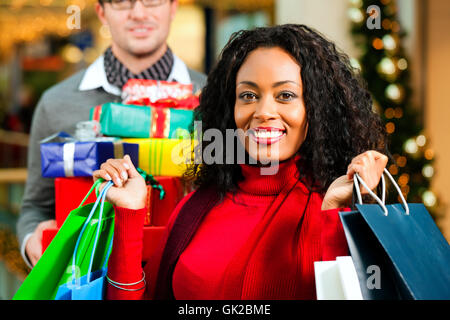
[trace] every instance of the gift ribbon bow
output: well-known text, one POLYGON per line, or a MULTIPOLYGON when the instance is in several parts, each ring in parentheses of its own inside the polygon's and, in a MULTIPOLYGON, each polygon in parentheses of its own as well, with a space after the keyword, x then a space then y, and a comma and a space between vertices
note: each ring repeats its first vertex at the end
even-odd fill
POLYGON ((158 181, 150 174, 139 168, 135 168, 138 172, 144 179, 147 185, 150 185, 152 188, 157 189, 159 190, 160 196, 160 200, 162 200, 164 198, 165 194, 164 188, 160 185, 158 181))
MULTIPOLYGON (((146 173, 145 171, 140 168, 135 168, 138 172, 144 179, 147 185, 149 185, 153 188, 159 190, 160 194, 160 200, 164 199, 165 193, 164 188, 160 185, 158 181, 150 174, 146 173)), ((100 188, 100 184, 104 182, 105 180, 101 178, 99 178, 93 186, 92 189, 95 189, 96 196, 98 197, 100 193, 99 188, 100 188)), ((90 191, 88 195, 86 197, 82 202, 83 204, 89 195, 91 191, 90 191)))

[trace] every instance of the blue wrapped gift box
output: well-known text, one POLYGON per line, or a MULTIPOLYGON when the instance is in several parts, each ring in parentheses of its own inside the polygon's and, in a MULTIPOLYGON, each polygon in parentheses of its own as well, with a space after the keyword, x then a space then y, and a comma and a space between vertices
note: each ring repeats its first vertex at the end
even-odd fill
POLYGON ((128 153, 135 167, 138 167, 139 144, 125 143, 118 139, 104 138, 99 138, 92 141, 77 141, 69 135, 65 133, 60 133, 44 140, 40 144, 41 158, 41 168, 42 176, 51 178, 77 176, 75 177, 88 176, 92 176, 93 172, 99 169, 101 164, 111 158, 121 158, 128 153))

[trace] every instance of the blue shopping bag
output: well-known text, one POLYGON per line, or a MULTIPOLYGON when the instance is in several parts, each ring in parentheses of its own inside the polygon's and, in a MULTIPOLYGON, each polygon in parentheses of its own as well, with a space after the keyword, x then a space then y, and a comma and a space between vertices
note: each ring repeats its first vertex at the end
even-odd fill
POLYGON ((93 206, 91 212, 85 222, 76 243, 72 258, 72 274, 71 281, 63 284, 59 287, 54 300, 101 300, 104 298, 106 286, 105 279, 107 271, 107 263, 112 247, 112 236, 109 242, 108 251, 104 258, 102 266, 99 270, 92 271, 94 257, 95 255, 100 234, 102 232, 103 210, 106 194, 109 189, 113 184, 112 182, 108 182, 93 206), (91 222, 98 206, 100 201, 100 207, 95 237, 90 259, 88 271, 86 275, 79 277, 77 274, 77 257, 78 249, 86 229, 91 222))
POLYGON ((77 279, 77 284, 69 283, 64 284, 59 287, 55 300, 103 300, 105 294, 105 290, 106 286, 105 279, 107 271, 107 268, 103 268, 101 269, 77 279), (88 279, 88 275, 92 275, 90 279, 88 279))
POLYGON ((356 173, 354 178, 356 194, 358 199, 355 210, 351 212, 341 212, 340 215, 349 248, 358 276, 362 293, 364 299, 405 299, 428 300, 445 300, 450 299, 450 247, 422 203, 407 203, 395 181, 385 168, 385 173, 391 180, 402 200, 402 204, 385 205, 385 184, 382 176, 382 199, 372 192, 356 173), (370 195, 376 200, 378 204, 362 204, 358 180, 368 190, 370 195))

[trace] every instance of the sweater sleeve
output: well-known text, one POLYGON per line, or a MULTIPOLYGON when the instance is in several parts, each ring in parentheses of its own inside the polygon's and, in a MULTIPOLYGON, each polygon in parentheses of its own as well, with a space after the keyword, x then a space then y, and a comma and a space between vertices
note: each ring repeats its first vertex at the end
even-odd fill
MULTIPOLYGON (((114 207, 115 211, 115 225, 112 251, 108 263, 108 277, 112 280, 119 283, 134 283, 140 281, 145 274, 146 287, 141 290, 133 291, 121 290, 108 283, 106 298, 109 300, 136 300, 152 298, 161 256, 171 228, 181 208, 193 193, 193 191, 181 200, 172 213, 167 225, 167 229, 162 239, 159 247, 146 264, 143 271, 142 264, 143 238, 144 220, 146 209, 132 210, 118 207, 114 207)), ((144 284, 141 282, 135 285, 122 287, 133 290, 142 288, 144 284)))
POLYGON ((39 141, 55 132, 53 127, 49 124, 45 101, 47 101, 47 94, 44 94, 37 106, 33 118, 31 129, 28 153, 27 169, 28 175, 25 190, 17 226, 18 239, 20 246, 20 251, 24 260, 31 269, 32 266, 25 252, 26 241, 35 230, 38 224, 44 221, 55 219, 54 207, 55 203, 54 196, 54 178, 43 178, 41 174, 41 164, 40 145, 39 141))
MULTIPOLYGON (((146 209, 132 210, 118 207, 114 207, 115 213, 115 225, 113 243, 113 248, 108 261, 108 277, 112 280, 119 283, 135 283, 142 279, 143 274, 141 264, 142 259, 143 231, 144 220, 146 209)), ((144 290, 132 291, 121 290, 108 283, 107 292, 107 298, 112 300, 121 299, 132 300, 141 299, 143 294, 144 290)), ((144 283, 140 282, 135 285, 129 286, 121 286, 133 290, 143 287, 144 283)))

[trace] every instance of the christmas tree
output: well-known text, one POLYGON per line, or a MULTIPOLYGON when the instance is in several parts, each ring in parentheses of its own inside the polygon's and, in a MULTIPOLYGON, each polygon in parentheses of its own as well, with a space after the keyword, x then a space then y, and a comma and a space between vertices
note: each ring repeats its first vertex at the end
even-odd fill
MULTIPOLYGON (((388 164, 388 169, 400 187, 407 202, 423 202, 431 214, 436 218, 438 205, 438 199, 430 189, 431 180, 434 173, 433 163, 434 153, 430 147, 423 126, 422 118, 417 106, 412 105, 412 92, 410 84, 410 66, 401 42, 406 35, 399 22, 397 15, 397 4, 395 0, 350 0, 349 15, 352 22, 352 27, 351 31, 357 46, 361 50, 361 55, 358 60, 352 60, 355 67, 359 68, 373 98, 375 111, 381 116, 389 136, 389 149, 395 162, 388 164)), ((399 199, 398 194, 391 189, 387 199, 387 203, 397 203, 399 199)))

